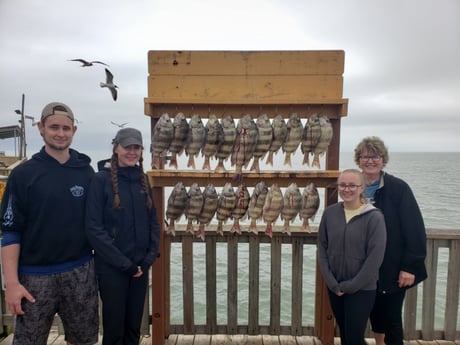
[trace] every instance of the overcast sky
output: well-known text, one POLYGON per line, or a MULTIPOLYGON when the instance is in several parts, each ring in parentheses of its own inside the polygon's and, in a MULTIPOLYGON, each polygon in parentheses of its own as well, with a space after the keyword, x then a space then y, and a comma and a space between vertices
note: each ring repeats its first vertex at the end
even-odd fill
MULTIPOLYGON (((92 0, 67 1, 57 0, 0 0, 0 126, 17 124, 19 117, 13 110, 21 108, 21 96, 25 94, 25 114, 38 119, 44 105, 52 101, 62 101, 70 106, 79 122, 73 146, 98 160, 111 154, 111 140, 118 129, 111 121, 142 129, 146 143, 150 145, 150 118, 144 115, 144 99, 147 95, 147 51, 152 50, 345 50, 344 97, 349 99, 348 116, 342 119, 341 151, 352 151, 363 136, 378 135, 383 139, 391 151, 460 151, 460 0, 387 0, 383 1, 329 0, 235 0, 231 1, 207 0, 138 0, 134 1, 92 0), (119 99, 114 103, 108 90, 99 87, 99 82, 106 80, 102 64, 82 69, 77 62, 68 62, 74 58, 105 61, 109 65, 119 89, 119 99)), ((43 145, 36 126, 28 119, 26 126, 28 157, 43 145)), ((0 140, 0 151, 10 151, 12 145, 9 140, 0 140)))

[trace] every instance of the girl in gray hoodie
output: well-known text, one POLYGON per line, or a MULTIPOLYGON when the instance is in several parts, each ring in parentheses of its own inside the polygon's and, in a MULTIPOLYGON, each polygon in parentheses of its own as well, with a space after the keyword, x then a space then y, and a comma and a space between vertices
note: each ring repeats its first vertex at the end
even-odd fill
POLYGON ((327 207, 323 213, 319 228, 318 241, 318 257, 320 269, 328 288, 330 302, 340 333, 341 345, 365 345, 364 334, 367 323, 375 298, 379 268, 382 262, 386 243, 386 230, 383 215, 380 210, 365 202, 363 195, 365 184, 363 176, 359 170, 353 169, 347 169, 342 172, 338 179, 338 190, 342 201, 327 207))

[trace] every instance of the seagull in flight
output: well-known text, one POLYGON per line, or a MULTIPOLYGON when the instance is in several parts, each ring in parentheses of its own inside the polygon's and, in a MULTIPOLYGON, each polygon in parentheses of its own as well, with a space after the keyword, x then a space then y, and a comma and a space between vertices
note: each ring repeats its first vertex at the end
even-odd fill
POLYGON ((120 128, 124 128, 124 126, 125 126, 129 123, 127 122, 128 123, 119 124, 112 121, 111 122, 112 124, 120 128))
POLYGON ((89 67, 96 63, 101 64, 106 66, 110 66, 100 61, 87 61, 83 59, 72 59, 68 61, 77 61, 82 63, 81 67, 89 67))
POLYGON ((106 77, 106 81, 105 83, 101 82, 100 85, 100 87, 105 87, 109 88, 110 91, 115 102, 117 99, 117 90, 115 90, 119 87, 113 83, 113 76, 111 72, 106 68, 105 69, 106 77))

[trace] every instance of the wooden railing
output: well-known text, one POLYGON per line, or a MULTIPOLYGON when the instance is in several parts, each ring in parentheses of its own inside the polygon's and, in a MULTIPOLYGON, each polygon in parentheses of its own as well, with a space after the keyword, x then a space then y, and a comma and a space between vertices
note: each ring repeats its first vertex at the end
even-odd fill
MULTIPOLYGON (((275 231, 272 239, 263 234, 256 235, 246 232, 240 235, 227 233, 221 236, 212 231, 207 232, 204 242, 183 231, 177 231, 175 236, 164 236, 172 245, 181 247, 181 266, 173 269, 182 269, 182 282, 174 281, 174 286, 183 285, 182 303, 183 323, 170 323, 169 334, 268 334, 291 335, 316 335, 317 321, 330 315, 318 315, 318 301, 308 303, 315 303, 315 322, 308 324, 302 323, 303 312, 303 300, 305 264, 316 266, 316 260, 305 262, 305 250, 316 250, 316 232, 292 232, 290 236, 275 231), (248 280, 247 323, 237 322, 240 316, 238 295, 239 287, 238 282, 239 272, 244 272, 248 280), (270 315, 268 323, 260 323, 261 313, 259 306, 261 281, 269 281, 269 291, 270 315), (195 322, 196 306, 204 301, 196 301, 194 288, 205 275, 205 322, 195 322), (291 300, 288 304, 281 295, 282 271, 290 270, 291 282, 283 282, 291 285, 291 300), (226 293, 227 307, 226 324, 218 323, 217 295, 226 293), (226 273, 224 282, 217 280, 217 265, 222 265, 222 255, 218 256, 217 247, 222 251, 222 242, 226 248, 226 273), (205 272, 200 272, 199 278, 194 275, 194 263, 197 259, 196 252, 205 253, 205 272), (259 253, 261 246, 270 245, 270 262, 261 262, 259 253), (286 302, 290 307, 290 324, 281 323, 281 306, 286 307, 286 302), (290 246, 288 260, 282 261, 282 251, 285 245, 290 246), (242 264, 239 252, 240 245, 249 252, 242 264), (216 286, 227 285, 227 292, 218 292, 216 286), (268 271, 269 278, 260 276, 262 271, 268 271), (269 269, 261 268, 269 265, 269 269)), ((408 290, 404 308, 404 321, 405 335, 406 339, 443 340, 451 340, 460 339, 460 330, 458 326, 459 307, 460 247, 460 229, 452 230, 440 230, 428 229, 427 234, 427 266, 429 278, 417 287, 408 290)), ((311 291, 317 297, 319 291, 311 291)), ((171 304, 168 300, 166 304, 169 308, 171 304)), ((170 311, 166 310, 166 315, 170 316, 170 311)), ((315 279, 314 275, 306 279, 315 279)))
MULTIPOLYGON (((171 309, 170 290, 167 291, 163 307, 169 334, 267 334, 290 335, 316 335, 317 321, 329 315, 319 315, 318 301, 307 301, 314 304, 315 322, 309 323, 302 322, 303 314, 304 279, 316 279, 315 276, 305 277, 305 263, 316 266, 316 262, 306 262, 305 255, 307 251, 316 250, 316 232, 310 233, 295 231, 289 236, 275 231, 272 239, 262 234, 256 235, 245 232, 239 235, 226 232, 223 237, 212 231, 207 232, 205 242, 181 230, 179 225, 175 236, 165 236, 164 240, 175 246, 180 246, 181 258, 181 266, 169 268, 182 270, 182 281, 175 281, 173 286, 182 285, 182 309, 183 323, 170 322, 171 309), (198 279, 203 279, 203 273, 198 278, 194 273, 194 264, 197 259, 197 251, 204 253, 205 269, 205 322, 196 322, 195 317, 198 304, 204 304, 197 299, 194 289, 198 279), (259 308, 261 281, 269 283, 268 289, 270 308, 269 322, 260 322, 261 312, 259 308), (241 306, 238 297, 240 271, 247 275, 247 316, 244 323, 241 322, 241 306), (226 323, 219 323, 218 299, 222 299, 222 293, 227 302, 226 323), (218 264, 222 265, 222 257, 217 254, 222 245, 226 248, 226 274, 217 275, 218 264), (270 262, 261 262, 259 253, 262 246, 270 246, 270 262), (290 284, 291 290, 290 304, 284 300, 281 291, 281 284, 290 284), (286 307, 286 302, 290 308, 290 323, 281 320, 282 307, 286 307), (283 260, 282 250, 289 245, 289 260, 283 260), (282 281, 283 273, 288 271, 292 281, 282 281), (226 285, 226 292, 219 292, 216 287, 226 285), (246 254, 242 263, 241 250, 242 245, 246 254), (226 276, 222 282, 220 276, 226 276), (267 271, 268 277, 262 274, 267 271)), ((460 340, 459 319, 460 235, 460 229, 450 230, 442 230, 428 229, 427 234, 427 259, 428 279, 418 286, 409 290, 406 299, 404 309, 404 326, 406 339, 440 340, 460 340)), ((2 315, 0 325, 10 330, 13 325, 13 318, 5 309, 4 298, 2 294, 2 315)), ((151 310, 147 315, 154 320, 158 315, 151 315, 151 310)), ((152 284, 155 288, 156 280, 153 274, 152 284)), ((311 292, 317 299, 318 291, 311 292)))

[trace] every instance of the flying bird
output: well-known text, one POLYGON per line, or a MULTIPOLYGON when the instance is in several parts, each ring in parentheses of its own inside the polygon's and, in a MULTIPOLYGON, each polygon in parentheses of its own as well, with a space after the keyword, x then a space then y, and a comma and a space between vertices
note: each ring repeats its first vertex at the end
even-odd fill
POLYGON ((77 61, 82 63, 81 67, 86 67, 93 66, 94 63, 103 64, 101 65, 110 66, 100 61, 87 61, 83 59, 72 59, 68 61, 77 61))
POLYGON ((128 123, 119 124, 112 121, 111 122, 112 124, 120 128, 122 128, 128 124, 128 123))
POLYGON ((100 85, 101 87, 105 87, 109 88, 110 91, 115 102, 117 99, 117 90, 115 89, 119 87, 113 83, 113 76, 111 72, 106 68, 105 69, 106 77, 106 81, 105 83, 101 82, 100 85))

